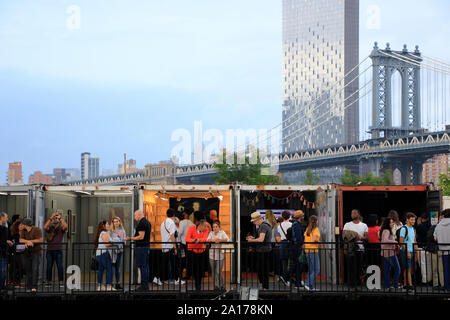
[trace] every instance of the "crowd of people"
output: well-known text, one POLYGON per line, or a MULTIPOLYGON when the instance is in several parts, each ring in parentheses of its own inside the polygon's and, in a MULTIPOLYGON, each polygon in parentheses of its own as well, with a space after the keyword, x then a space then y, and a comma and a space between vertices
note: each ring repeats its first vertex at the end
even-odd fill
MULTIPOLYGON (((204 274, 209 271, 215 290, 224 290, 223 270, 225 262, 224 243, 230 242, 230 238, 222 229, 215 210, 210 210, 208 217, 202 212, 189 210, 179 213, 169 208, 160 229, 161 237, 160 257, 155 268, 151 267, 150 237, 153 228, 142 211, 138 210, 133 214, 136 224, 134 236, 128 236, 119 217, 99 222, 94 239, 95 251, 95 269, 97 273, 97 291, 121 290, 124 248, 127 242, 134 241, 136 266, 140 271, 140 286, 135 290, 144 292, 149 290, 150 276, 156 285, 169 284, 182 285, 192 278, 196 290, 201 290, 204 274), (106 272, 106 284, 102 283, 106 272)), ((414 213, 407 212, 402 223, 397 212, 392 209, 385 218, 369 214, 366 225, 359 210, 351 210, 351 221, 345 223, 341 234, 345 259, 346 281, 352 291, 362 284, 365 276, 365 266, 378 265, 382 271, 385 289, 409 291, 418 284, 414 277, 419 274, 421 284, 433 286, 437 290, 450 290, 450 209, 444 210, 435 223, 431 223, 429 216, 425 214, 418 218, 414 213)), ((261 289, 269 290, 269 277, 271 270, 281 283, 308 290, 316 290, 316 279, 320 272, 320 250, 322 246, 318 216, 310 215, 305 224, 305 214, 300 209, 294 212, 284 211, 277 220, 269 209, 264 216, 259 212, 251 213, 250 220, 256 227, 254 235, 247 235, 246 240, 255 246, 257 273, 261 289)), ((6 213, 0 213, 0 290, 5 289, 7 285, 26 289, 28 293, 37 291, 39 273, 44 251, 46 260, 45 286, 58 286, 64 288, 63 241, 69 226, 59 213, 53 213, 45 223, 43 230, 33 225, 32 219, 13 216, 10 222, 6 213), (56 264, 57 277, 53 277, 53 269, 56 264), (25 286, 21 283, 25 277, 25 286)))
POLYGON ((412 291, 416 285, 427 286, 432 286, 434 290, 441 290, 450 291, 450 267, 449 263, 450 251, 450 209, 444 210, 433 225, 428 214, 422 214, 420 218, 411 212, 404 213, 404 224, 400 220, 399 215, 395 210, 391 210, 386 217, 379 219, 377 215, 370 215, 366 225, 358 209, 354 209, 351 213, 352 220, 344 225, 342 236, 346 247, 345 254, 348 283, 352 291, 356 290, 357 286, 365 276, 364 266, 379 265, 383 271, 384 285, 385 290, 394 291, 398 290, 412 291), (420 281, 414 281, 417 275, 420 281))
POLYGON ((300 210, 295 211, 292 216, 289 211, 283 211, 280 218, 277 221, 272 211, 268 210, 265 214, 265 218, 260 212, 255 212, 251 214, 251 221, 257 228, 256 235, 250 235, 245 238, 249 243, 257 244, 255 249, 256 253, 256 262, 258 279, 263 290, 269 290, 269 282, 270 264, 272 263, 275 276, 286 286, 293 284, 295 288, 304 288, 307 290, 316 290, 315 285, 315 280, 320 270, 319 250, 320 246, 320 231, 318 225, 318 218, 314 215, 310 216, 305 230, 303 223, 305 216, 304 212, 300 210), (308 272, 306 278, 306 282, 302 281, 303 265, 308 265, 308 272))

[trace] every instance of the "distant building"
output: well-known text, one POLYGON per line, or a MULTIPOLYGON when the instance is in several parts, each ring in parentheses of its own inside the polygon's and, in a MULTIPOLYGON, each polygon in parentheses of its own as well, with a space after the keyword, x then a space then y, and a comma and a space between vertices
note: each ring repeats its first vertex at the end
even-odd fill
POLYGON ((442 174, 449 174, 450 158, 450 153, 447 154, 441 154, 433 156, 431 159, 427 160, 423 166, 422 177, 422 183, 427 184, 425 183, 433 182, 436 186, 439 182, 439 176, 442 174))
POLYGON ((43 174, 41 171, 36 171, 32 174, 34 175, 30 175, 28 180, 28 184, 44 184, 48 185, 53 183, 53 180, 52 175, 43 174))
POLYGON ((81 154, 81 179, 88 179, 88 171, 89 163, 90 153, 86 152, 81 154))
POLYGON ((136 160, 130 159, 131 160, 127 160, 125 166, 123 165, 125 164, 119 164, 118 167, 118 174, 132 173, 143 170, 141 169, 137 169, 136 166, 136 160))
POLYGON ((23 184, 22 175, 22 163, 20 162, 11 162, 13 163, 9 163, 9 166, 7 176, 7 184, 10 185, 14 185, 23 184))
POLYGON ((91 179, 96 178, 100 176, 99 171, 100 168, 99 163, 99 158, 92 158, 90 153, 86 152, 81 154, 81 179, 91 179))
POLYGON ((175 184, 175 179, 174 174, 175 176, 176 165, 171 161, 161 161, 157 164, 149 164, 145 165, 145 176, 147 183, 152 184, 175 184))
POLYGON ((100 176, 99 171, 100 167, 99 164, 99 158, 89 158, 88 180, 89 179, 91 179, 96 178, 100 176))
POLYGON ((54 168, 53 171, 53 176, 54 178, 53 183, 56 184, 63 184, 67 182, 68 173, 67 173, 65 168, 54 168))
POLYGON ((81 174, 80 169, 76 168, 66 168, 66 174, 67 174, 66 178, 66 182, 77 181, 75 180, 80 180, 81 176, 81 174))

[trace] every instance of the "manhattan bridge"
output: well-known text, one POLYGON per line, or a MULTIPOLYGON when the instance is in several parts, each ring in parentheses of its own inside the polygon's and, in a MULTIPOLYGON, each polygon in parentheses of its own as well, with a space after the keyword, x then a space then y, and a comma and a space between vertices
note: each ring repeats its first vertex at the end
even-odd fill
MULTIPOLYGON (((416 46, 414 51, 408 51, 406 44, 401 51, 393 51, 388 44, 381 50, 376 42, 371 53, 339 79, 328 85, 320 96, 311 99, 308 108, 314 116, 311 121, 302 121, 298 110, 271 129, 271 133, 282 127, 283 132, 283 144, 299 139, 335 117, 334 110, 350 108, 356 104, 359 109, 359 141, 351 143, 262 155, 261 162, 266 165, 274 166, 283 174, 308 169, 332 168, 337 166, 357 168, 359 174, 370 172, 379 177, 386 169, 400 172, 402 185, 420 184, 423 165, 425 161, 437 154, 450 153, 450 64, 439 59, 423 55, 416 46), (342 100, 343 92, 356 85, 356 89, 342 100)), ((177 166, 174 181, 180 184, 214 184, 215 162, 213 161, 177 166)), ((72 183, 76 185, 93 184, 125 184, 145 181, 144 173, 134 173, 79 181, 72 183)), ((259 146, 271 139, 270 135, 250 142, 245 146, 237 146, 243 150, 256 141, 259 146)))

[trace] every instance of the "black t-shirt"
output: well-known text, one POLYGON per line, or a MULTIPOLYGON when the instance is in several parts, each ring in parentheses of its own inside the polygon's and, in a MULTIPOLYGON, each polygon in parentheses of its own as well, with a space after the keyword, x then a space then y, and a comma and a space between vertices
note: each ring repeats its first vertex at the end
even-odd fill
POLYGON ((136 228, 136 230, 135 237, 139 235, 139 232, 143 231, 145 232, 143 240, 140 240, 136 241, 136 247, 142 247, 149 246, 151 229, 151 225, 149 221, 145 218, 142 218, 139 222, 136 228))
POLYGON ((426 244, 427 240, 427 233, 431 226, 431 223, 429 219, 428 221, 424 222, 417 226, 416 231, 416 240, 419 246, 422 247, 426 244))

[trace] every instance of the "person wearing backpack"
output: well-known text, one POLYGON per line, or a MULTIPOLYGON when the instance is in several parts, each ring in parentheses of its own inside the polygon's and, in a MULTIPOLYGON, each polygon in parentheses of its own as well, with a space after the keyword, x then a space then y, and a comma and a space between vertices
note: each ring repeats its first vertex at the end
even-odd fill
POLYGON ((281 272, 280 279, 284 285, 288 286, 290 285, 289 280, 289 274, 288 265, 290 253, 290 248, 291 244, 290 243, 292 236, 292 224, 290 221, 291 215, 289 211, 282 211, 282 217, 284 221, 278 226, 278 231, 281 237, 280 253, 281 267, 281 272))
POLYGON ((404 269, 403 274, 404 288, 410 293, 413 289, 412 280, 412 276, 414 268, 415 260, 417 260, 417 247, 416 242, 414 225, 416 220, 416 215, 409 211, 406 215, 406 223, 403 227, 398 230, 399 242, 401 244, 400 249, 400 260, 402 265, 404 269), (416 257, 414 257, 414 252, 415 254, 416 257))

